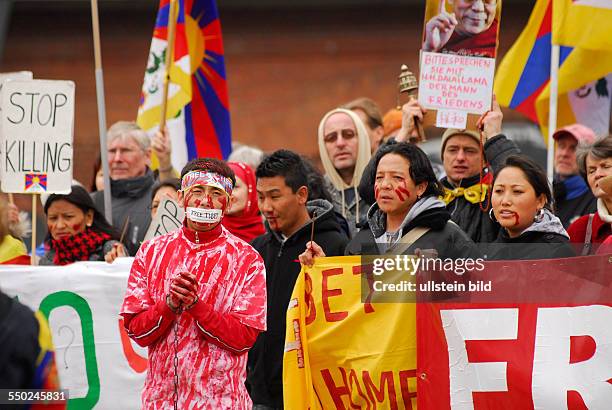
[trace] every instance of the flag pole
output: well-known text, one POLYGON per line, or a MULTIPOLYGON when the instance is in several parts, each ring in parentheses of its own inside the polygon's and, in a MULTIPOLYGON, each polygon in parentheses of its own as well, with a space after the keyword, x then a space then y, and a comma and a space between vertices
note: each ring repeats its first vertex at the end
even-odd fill
POLYGON ((32 225, 31 248, 31 266, 37 265, 36 257, 37 239, 36 231, 37 231, 36 227, 37 223, 37 204, 38 194, 32 194, 32 225))
POLYGON ((165 66, 165 74, 163 88, 163 92, 161 110, 161 116, 159 128, 161 132, 166 124, 167 102, 170 79, 170 70, 173 62, 175 37, 177 18, 177 0, 171 0, 169 12, 168 31, 167 42, 165 66))
POLYGON ((112 226, 112 215, 111 192, 110 176, 109 171, 108 154, 106 130, 106 117, 103 74, 102 67, 100 37, 98 9, 97 0, 91 0, 92 25, 94 48, 95 70, 96 87, 100 144, 101 162, 103 171, 104 187, 103 193, 104 197, 104 212, 107 220, 112 226))
POLYGON ((560 54, 560 46, 552 44, 551 53, 550 89, 548 128, 547 149, 547 175, 549 182, 552 186, 554 175, 554 159, 555 143, 552 137, 557 127, 558 88, 558 77, 560 54))

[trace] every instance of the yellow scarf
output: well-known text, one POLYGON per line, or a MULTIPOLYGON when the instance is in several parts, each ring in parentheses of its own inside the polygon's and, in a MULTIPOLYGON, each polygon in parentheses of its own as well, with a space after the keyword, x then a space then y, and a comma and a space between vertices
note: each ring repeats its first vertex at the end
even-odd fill
POLYGON ((459 187, 452 189, 444 188, 444 195, 442 199, 445 203, 447 205, 455 199, 455 198, 463 196, 468 202, 475 204, 482 202, 486 199, 489 185, 479 183, 466 188, 459 187))

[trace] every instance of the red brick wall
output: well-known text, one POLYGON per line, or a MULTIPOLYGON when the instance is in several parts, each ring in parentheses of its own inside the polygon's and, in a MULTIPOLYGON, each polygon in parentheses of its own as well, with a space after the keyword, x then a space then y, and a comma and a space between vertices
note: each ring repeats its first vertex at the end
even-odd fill
MULTIPOLYGON (((317 10, 301 11, 221 11, 226 53, 226 62, 234 140, 257 145, 266 151, 286 147, 317 158, 316 131, 320 119, 327 110, 356 97, 369 96, 378 102, 383 112, 395 105, 397 77, 400 65, 405 63, 416 72, 422 23, 423 7, 410 8, 317 10)), ((69 79, 76 82, 75 177, 88 185, 92 177, 93 161, 99 150, 95 83, 89 9, 84 7, 62 8, 47 8, 40 12, 31 7, 21 7, 18 3, 15 7, 0 71, 32 70, 36 78, 69 79)), ((104 73, 108 124, 124 118, 134 120, 156 12, 155 6, 125 11, 104 9, 104 2, 101 17, 104 73)), ((516 37, 528 17, 529 5, 504 9, 500 55, 504 54, 516 37)), ((516 114, 508 113, 509 118, 519 118, 516 114)))

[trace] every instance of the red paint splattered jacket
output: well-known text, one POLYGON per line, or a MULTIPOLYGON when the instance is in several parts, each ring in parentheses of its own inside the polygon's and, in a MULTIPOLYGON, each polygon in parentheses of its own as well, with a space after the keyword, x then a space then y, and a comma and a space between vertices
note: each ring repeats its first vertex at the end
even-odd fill
POLYGON ((185 228, 144 243, 138 252, 132 266, 121 314, 130 337, 142 346, 148 346, 149 365, 142 396, 143 409, 172 409, 174 390, 174 348, 176 316, 164 302, 172 279, 182 271, 195 273, 199 286, 199 300, 195 306, 178 317, 178 407, 182 409, 251 409, 251 402, 244 384, 246 369, 247 353, 258 335, 266 326, 266 291, 265 268, 261 257, 251 246, 231 234, 220 225, 210 232, 196 232, 185 228))

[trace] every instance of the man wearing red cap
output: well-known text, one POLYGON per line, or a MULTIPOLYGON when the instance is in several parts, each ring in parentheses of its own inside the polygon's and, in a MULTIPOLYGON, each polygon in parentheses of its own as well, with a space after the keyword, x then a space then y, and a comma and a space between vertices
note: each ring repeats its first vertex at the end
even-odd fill
POLYGON ((586 182, 579 174, 578 166, 576 158, 576 152, 578 145, 590 145, 595 141, 596 137, 592 129, 580 124, 573 124, 557 130, 553 135, 556 145, 554 160, 555 173, 553 187, 555 199, 555 212, 566 228, 575 220, 581 216, 592 213, 596 211, 596 199, 592 194, 586 182))

